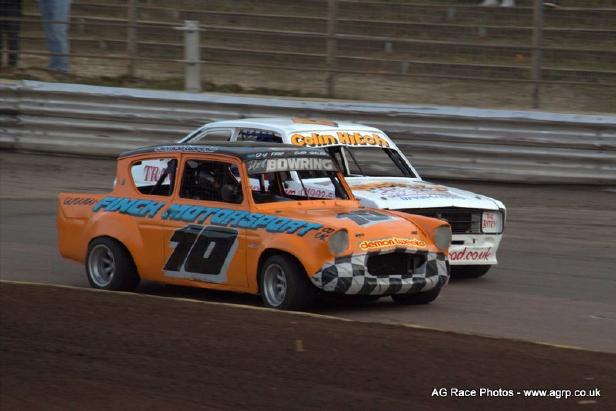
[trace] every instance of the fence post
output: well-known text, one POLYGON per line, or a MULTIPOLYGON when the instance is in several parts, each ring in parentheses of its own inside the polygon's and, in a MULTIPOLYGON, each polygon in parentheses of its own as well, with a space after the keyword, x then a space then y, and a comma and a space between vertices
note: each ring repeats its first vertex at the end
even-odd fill
POLYGON ((185 90, 191 92, 201 92, 200 55, 200 40, 199 21, 192 21, 186 20, 183 27, 184 35, 184 51, 185 73, 185 90))
POLYGON ((337 43, 336 37, 337 25, 338 0, 328 0, 328 11, 327 34, 327 69, 328 69, 326 81, 327 85, 327 95, 330 97, 335 97, 335 71, 336 65, 337 43))
POLYGON ((532 79, 533 83, 532 100, 532 108, 536 109, 540 108, 540 97, 541 77, 542 55, 543 31, 544 22, 543 9, 543 0, 534 0, 533 9, 533 25, 532 48, 532 79))
POLYGON ((137 48, 137 31, 138 9, 138 0, 128 0, 127 31, 127 54, 129 57, 128 74, 131 78, 136 76, 137 48))

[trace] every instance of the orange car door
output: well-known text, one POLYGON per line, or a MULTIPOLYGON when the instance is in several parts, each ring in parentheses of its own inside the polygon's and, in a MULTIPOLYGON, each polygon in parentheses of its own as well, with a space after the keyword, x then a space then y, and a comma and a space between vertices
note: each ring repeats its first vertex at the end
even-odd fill
POLYGON ((152 280, 158 280, 160 276, 160 268, 163 263, 161 244, 165 233, 165 224, 160 217, 162 211, 170 205, 175 190, 177 169, 179 165, 179 156, 169 155, 160 156, 152 155, 132 162, 129 167, 133 186, 140 195, 139 200, 149 203, 142 210, 150 210, 148 214, 135 219, 139 233, 141 245, 137 257, 139 273, 143 279, 152 280))
POLYGON ((246 236, 245 229, 234 227, 227 227, 230 217, 244 213, 248 206, 243 194, 238 171, 238 164, 208 158, 183 156, 179 185, 171 204, 163 213, 161 218, 165 222, 166 234, 163 240, 164 265, 162 274, 167 281, 180 280, 198 281, 213 284, 218 284, 238 288, 246 287, 246 236))

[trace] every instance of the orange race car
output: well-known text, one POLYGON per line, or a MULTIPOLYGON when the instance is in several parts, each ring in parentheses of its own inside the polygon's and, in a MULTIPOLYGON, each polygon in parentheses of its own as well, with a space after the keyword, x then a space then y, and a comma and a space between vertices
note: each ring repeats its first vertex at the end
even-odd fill
POLYGON ((112 290, 133 290, 141 279, 179 285, 260 294, 266 306, 284 309, 298 309, 308 305, 318 289, 328 292, 375 297, 389 295, 397 302, 409 304, 428 303, 436 298, 449 277, 448 253, 451 237, 450 226, 442 220, 396 212, 363 208, 359 206, 333 159, 322 148, 304 149, 278 144, 274 146, 255 143, 223 144, 216 146, 166 145, 139 149, 119 155, 114 190, 108 194, 63 193, 59 195, 57 219, 59 250, 64 257, 85 263, 88 280, 93 287, 112 290), (303 178, 326 177, 322 190, 305 188, 303 178))

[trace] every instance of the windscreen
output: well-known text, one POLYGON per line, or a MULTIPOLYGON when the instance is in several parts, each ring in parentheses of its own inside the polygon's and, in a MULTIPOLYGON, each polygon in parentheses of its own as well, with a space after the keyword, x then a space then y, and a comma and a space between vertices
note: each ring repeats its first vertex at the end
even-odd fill
MULTIPOLYGON (((332 146, 327 148, 339 169, 344 171, 344 176, 362 176, 385 177, 417 177, 412 170, 401 157, 397 151, 389 148, 373 147, 332 146)), ((304 172, 300 172, 301 177, 306 178, 311 178, 310 173, 304 172)))
POLYGON ((333 160, 327 156, 321 157, 309 157, 271 158, 259 160, 251 160, 246 162, 252 194, 255 203, 266 203, 291 201, 349 199, 349 195, 345 190, 337 174, 337 168, 333 160))

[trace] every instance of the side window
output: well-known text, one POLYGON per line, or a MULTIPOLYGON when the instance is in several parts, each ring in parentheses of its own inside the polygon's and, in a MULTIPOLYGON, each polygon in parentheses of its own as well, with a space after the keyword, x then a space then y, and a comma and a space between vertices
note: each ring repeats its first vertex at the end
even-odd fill
POLYGON ((185 166, 181 184, 180 197, 190 199, 223 202, 238 204, 242 202, 243 198, 240 176, 237 166, 226 163, 216 162, 204 160, 187 160, 185 166))
POLYGON ((159 159, 149 159, 136 162, 131 165, 131 173, 133 181, 137 190, 143 194, 152 195, 170 196, 173 192, 175 177, 177 166, 177 159, 161 158, 159 159))
POLYGON ((204 144, 209 144, 213 142, 224 142, 229 141, 232 135, 232 129, 211 129, 213 130, 208 130, 204 132, 191 141, 191 143, 204 144))
POLYGON ((272 131, 268 130, 254 129, 240 129, 237 137, 237 141, 262 142, 282 143, 282 138, 279 133, 272 131))

